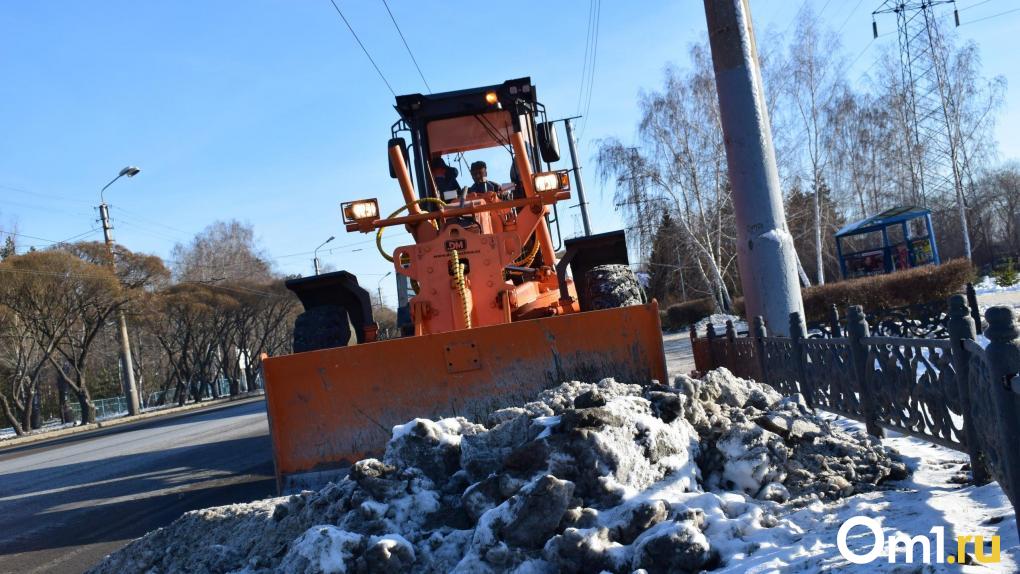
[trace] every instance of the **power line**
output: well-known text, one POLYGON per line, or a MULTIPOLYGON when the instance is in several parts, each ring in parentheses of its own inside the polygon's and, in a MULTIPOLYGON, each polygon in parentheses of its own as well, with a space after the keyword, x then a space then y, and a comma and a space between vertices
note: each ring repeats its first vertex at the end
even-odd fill
POLYGON ((857 4, 853 8, 835 34, 839 35, 846 26, 854 14, 863 2, 865 0, 858 0, 857 4))
POLYGON ((4 185, 0 185, 0 189, 2 189, 24 194, 36 196, 49 199, 54 199, 62 201, 69 201, 91 205, 91 202, 79 198, 75 198, 53 194, 45 193, 4 185))
POLYGON ((793 18, 788 23, 784 29, 782 33, 783 37, 788 32, 790 28, 797 19, 799 15, 806 5, 808 0, 804 0, 795 12, 793 18))
POLYGON ((396 97, 396 94, 392 87, 356 33, 353 28, 340 9, 334 0, 329 0, 334 8, 348 28, 354 38, 377 72, 379 76, 385 84, 393 96, 396 97))
POLYGON ((991 2, 993 0, 983 0, 976 3, 959 9, 959 11, 963 11, 968 10, 975 7, 991 2))
POLYGON ((593 20, 594 6, 594 0, 589 0, 589 13, 586 28, 585 53, 584 52, 581 80, 580 79, 576 115, 581 115, 581 107, 585 91, 584 89, 586 80, 590 46, 591 42, 591 28, 593 20))
POLYGON ((98 228, 93 228, 85 232, 80 233, 63 240, 53 240, 45 238, 0 229, 0 234, 5 234, 13 236, 23 237, 40 241, 43 241, 52 244, 62 244, 87 235, 96 231, 98 231, 98 228))
POLYGON ((129 215, 132 219, 136 219, 143 223, 150 225, 154 225, 186 236, 191 236, 196 235, 196 233, 187 231, 164 224, 147 218, 140 215, 135 212, 127 210, 119 206, 110 205, 111 209, 115 208, 118 212, 129 215))
POLYGON ((431 94, 432 90, 426 79, 403 34, 386 0, 382 0, 383 3, 397 31, 421 78, 425 84, 427 89, 431 94))
POLYGON ((1020 8, 1016 8, 1009 10, 996 14, 973 20, 968 21, 960 24, 962 26, 972 24, 1006 15, 1015 12, 1020 11, 1020 8))
POLYGON ((588 116, 590 108, 597 60, 597 52, 599 36, 600 17, 601 7, 601 0, 595 0, 595 19, 593 29, 593 43, 591 63, 588 86, 587 99, 583 116, 583 122, 580 130, 579 141, 583 140, 584 135, 588 122, 588 116))

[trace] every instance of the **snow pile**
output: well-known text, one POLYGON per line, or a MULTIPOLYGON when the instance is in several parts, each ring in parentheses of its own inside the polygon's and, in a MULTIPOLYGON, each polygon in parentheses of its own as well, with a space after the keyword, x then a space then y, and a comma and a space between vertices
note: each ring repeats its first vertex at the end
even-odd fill
POLYGON ((251 503, 190 512, 171 525, 151 533, 109 557, 92 572, 364 572, 634 572, 690 572, 738 567, 742 560, 797 542, 805 533, 789 516, 826 502, 877 490, 884 481, 907 478, 908 468, 881 445, 859 432, 849 433, 808 411, 799 396, 783 398, 769 387, 737 378, 722 368, 698 380, 681 376, 671 385, 629 386, 607 379, 596 384, 569 382, 539 394, 538 401, 493 412, 481 425, 458 417, 436 421, 418 419, 396 427, 383 459, 365 459, 355 464, 346 478, 319 491, 251 503))
POLYGON ((974 286, 976 294, 980 295, 1004 292, 1011 292, 1020 291, 1020 281, 1011 285, 1005 286, 998 285, 994 277, 989 276, 985 276, 974 286))

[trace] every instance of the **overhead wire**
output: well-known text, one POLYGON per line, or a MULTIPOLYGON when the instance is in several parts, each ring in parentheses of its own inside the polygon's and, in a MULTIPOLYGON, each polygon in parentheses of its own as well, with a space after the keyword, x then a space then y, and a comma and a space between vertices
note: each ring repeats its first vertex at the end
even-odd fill
POLYGON ((391 10, 386 0, 382 0, 383 3, 389 15, 391 20, 399 35, 418 73, 430 94, 432 90, 421 69, 391 10))
POLYGON ((93 228, 89 230, 72 236, 66 239, 60 240, 54 240, 46 238, 0 229, 0 234, 4 234, 19 237, 23 237, 40 241, 55 245, 65 244, 76 239, 78 239, 94 232, 99 231, 99 228, 93 228))
POLYGON ((958 9, 959 11, 963 11, 968 10, 975 7, 991 2, 993 0, 982 0, 980 1, 975 3, 958 9))
POLYGON ((585 109, 582 115, 582 124, 579 133, 578 142, 583 140, 586 128, 588 124, 588 118, 591 102, 597 62, 597 55, 599 36, 601 5, 601 0, 595 0, 595 18, 593 28, 593 37, 591 63, 589 77, 585 109))
POLYGON ((330 0, 330 2, 343 21, 362 50, 371 63, 374 68, 393 96, 396 97, 396 94, 391 85, 371 55, 354 30, 352 26, 334 0, 330 0))
POLYGON ((1020 8, 1015 8, 1010 10, 1009 10, 988 16, 972 20, 967 21, 960 24, 962 26, 973 24, 991 19, 1006 15, 1012 13, 1020 11, 1020 8))
POLYGON ((588 64, 591 39, 591 30, 594 13, 594 4, 595 0, 589 0, 589 9, 588 20, 586 26, 586 31, 585 50, 583 60, 582 72, 579 87, 578 97, 576 109, 576 115, 581 115, 582 103, 584 98, 588 64))
POLYGON ((55 199, 63 201, 68 201, 90 205, 91 205, 91 202, 80 198, 75 198, 53 194, 34 191, 22 188, 5 185, 0 185, 0 189, 36 196, 49 199, 55 199))
POLYGON ((860 7, 864 0, 858 0, 857 4, 854 7, 850 12, 839 28, 837 29, 836 34, 839 35, 849 22, 852 17, 856 12, 859 7, 860 7))

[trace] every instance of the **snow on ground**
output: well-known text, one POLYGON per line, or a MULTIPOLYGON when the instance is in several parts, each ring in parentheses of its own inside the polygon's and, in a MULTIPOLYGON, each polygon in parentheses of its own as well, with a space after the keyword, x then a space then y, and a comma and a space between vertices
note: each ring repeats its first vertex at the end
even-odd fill
MULTIPOLYGON (((348 477, 319 491, 187 513, 177 521, 134 542, 96 567, 93 572, 145 572, 202 571, 253 574, 263 572, 634 572, 852 572, 1016 572, 1020 547, 1012 508, 997 485, 966 485, 963 454, 910 438, 894 437, 879 445, 855 423, 829 415, 817 416, 807 410, 800 397, 782 397, 768 387, 739 379, 720 368, 697 380, 680 375, 671 385, 632 386, 606 379, 596 384, 569 382, 542 393, 535 402, 496 411, 479 423, 453 418, 434 421, 419 419, 397 426, 382 460, 367 459, 354 464, 348 477), (925 535, 932 526, 944 525, 948 534, 1001 535, 1002 563, 980 567, 877 563, 854 566, 841 557, 835 543, 840 524, 858 514, 877 518, 886 534, 925 535)), ((850 547, 862 552, 870 548, 869 537, 857 528, 850 533, 850 547)), ((955 541, 949 540, 946 553, 955 553, 955 541)))
MULTIPOLYGON (((49 432, 54 430, 58 430, 74 426, 78 423, 62 423, 58 420, 54 420, 46 421, 41 428, 30 432, 29 434, 35 434, 49 432)), ((18 437, 13 427, 6 427, 4 428, 0 428, 0 441, 18 437)))
POLYGON ((984 276, 975 286, 975 290, 978 295, 982 295, 994 293, 1009 292, 1020 292, 1020 281, 1008 286, 1001 286, 996 283, 994 278, 989 276, 984 276))
POLYGON ((717 335, 724 335, 726 328, 726 323, 728 320, 733 322, 734 328, 737 333, 746 333, 748 330, 748 324, 741 317, 734 315, 716 313, 702 319, 695 324, 699 335, 706 333, 708 324, 712 324, 717 335))

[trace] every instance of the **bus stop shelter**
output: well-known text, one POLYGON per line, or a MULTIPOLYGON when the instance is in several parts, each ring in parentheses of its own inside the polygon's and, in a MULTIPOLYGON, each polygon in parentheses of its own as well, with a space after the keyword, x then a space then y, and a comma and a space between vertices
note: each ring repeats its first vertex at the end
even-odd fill
POLYGON ((880 213, 846 225, 835 234, 836 244, 842 276, 846 278, 883 274, 928 264, 940 264, 938 252, 929 209, 913 206, 900 206, 888 209, 880 213), (873 243, 866 248, 846 253, 844 242, 853 237, 881 233, 881 247, 873 243), (919 229, 923 220, 923 232, 919 229), (891 233, 899 237, 891 239, 891 233))

